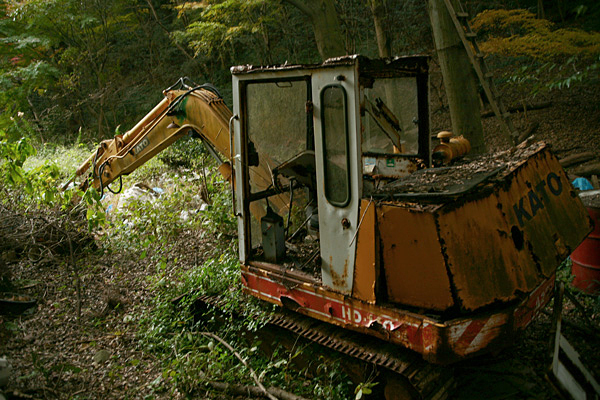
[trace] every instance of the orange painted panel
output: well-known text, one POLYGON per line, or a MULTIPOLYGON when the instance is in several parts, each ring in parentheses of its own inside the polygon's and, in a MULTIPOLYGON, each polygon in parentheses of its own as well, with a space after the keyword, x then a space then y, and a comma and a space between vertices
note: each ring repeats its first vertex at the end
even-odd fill
POLYGON ((376 299, 377 265, 377 245, 375 203, 364 199, 361 201, 360 214, 360 224, 358 233, 356 253, 356 261, 354 274, 353 297, 371 303, 375 303, 376 299))
POLYGON ((511 229, 522 231, 526 248, 532 253, 545 277, 553 275, 557 267, 579 244, 591 229, 587 213, 564 171, 557 160, 549 151, 545 150, 530 158, 525 167, 516 173, 515 184, 520 185, 520 191, 499 192, 500 201, 507 205, 505 212, 511 229), (509 200, 502 200, 505 195, 509 200))
POLYGON ((412 209, 394 206, 390 204, 384 204, 377 207, 377 219, 381 241, 381 248, 383 259, 383 271, 385 275, 388 297, 391 302, 437 310, 445 310, 453 305, 453 301, 448 277, 438 237, 434 218, 431 213, 418 211, 412 209))
POLYGON ((501 173, 496 179, 502 183, 459 200, 453 204, 444 205, 439 214, 440 236, 445 244, 448 266, 461 306, 466 310, 473 310, 498 301, 510 301, 530 291, 546 278, 552 276, 559 265, 577 245, 588 230, 585 212, 558 162, 545 147, 528 158, 501 173))
POLYGON ((439 216, 440 235, 444 242, 450 271, 462 307, 470 311, 498 300, 507 301, 514 299, 517 291, 527 292, 533 289, 542 280, 528 251, 516 251, 509 228, 500 210, 497 196, 493 195, 470 201, 450 210, 443 210, 439 216))

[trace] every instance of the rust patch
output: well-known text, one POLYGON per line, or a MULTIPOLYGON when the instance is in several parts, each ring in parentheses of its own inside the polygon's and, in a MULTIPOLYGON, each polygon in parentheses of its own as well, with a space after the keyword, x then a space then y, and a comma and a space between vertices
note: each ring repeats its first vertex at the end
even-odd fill
POLYGON ((343 272, 341 275, 337 274, 333 268, 330 268, 330 274, 332 279, 332 283, 334 287, 345 287, 346 285, 346 281, 348 277, 348 259, 345 259, 344 265, 343 272))

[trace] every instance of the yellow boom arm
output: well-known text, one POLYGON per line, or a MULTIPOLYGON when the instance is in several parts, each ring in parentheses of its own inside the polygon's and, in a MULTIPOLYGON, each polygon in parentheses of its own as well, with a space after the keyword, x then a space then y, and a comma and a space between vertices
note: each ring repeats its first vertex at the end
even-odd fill
POLYGON ((180 138, 190 133, 198 134, 207 145, 211 154, 220 161, 219 170, 226 180, 231 180, 232 170, 230 164, 221 160, 217 152, 229 159, 230 151, 229 121, 232 115, 220 96, 213 92, 201 87, 176 90, 164 90, 165 98, 135 126, 123 135, 117 135, 113 139, 102 141, 97 150, 76 170, 76 177, 83 176, 92 166, 91 181, 82 183, 82 189, 87 188, 90 183, 95 189, 101 190, 120 176, 129 174, 180 138))

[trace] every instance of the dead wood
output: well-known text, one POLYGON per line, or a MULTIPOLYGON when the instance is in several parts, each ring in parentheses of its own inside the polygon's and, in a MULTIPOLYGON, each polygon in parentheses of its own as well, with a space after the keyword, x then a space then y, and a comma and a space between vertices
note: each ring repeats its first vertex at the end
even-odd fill
POLYGON ((600 163, 596 163, 588 165, 572 169, 569 173, 580 176, 585 176, 596 175, 600 174, 600 163))
POLYGON ((586 309, 579 301, 571 292, 566 291, 565 294, 568 299, 578 308, 588 326, 593 330, 597 332, 599 331, 598 327, 594 325, 591 319, 587 313, 586 309))
MULTIPOLYGON (((254 396, 264 398, 265 394, 258 387, 235 384, 231 384, 220 382, 209 381, 205 383, 215 389, 225 392, 225 393, 243 396, 254 396)), ((307 400, 304 398, 293 394, 276 387, 268 387, 268 392, 282 400, 307 400)))
POLYGON ((94 243, 93 238, 87 229, 87 221, 84 214, 78 210, 72 210, 68 212, 63 212, 59 210, 29 209, 24 211, 14 207, 10 203, 0 204, 0 253, 7 251, 14 251, 16 255, 28 259, 32 262, 49 261, 56 261, 56 259, 69 260, 73 254, 81 254, 83 249, 91 247, 94 243))
MULTIPOLYGON (((598 335, 598 329, 594 327, 589 327, 576 322, 564 316, 562 316, 561 320, 563 324, 577 330, 582 333, 593 337, 598 335)), ((552 317, 552 312, 547 310, 542 310, 541 312, 546 315, 552 317)))
POLYGON ((535 122, 531 124, 530 125, 527 130, 520 134, 517 140, 517 143, 521 143, 531 136, 537 129, 539 127, 540 123, 539 122, 535 122))
POLYGON ((9 399, 37 399, 40 397, 38 397, 24 393, 18 390, 15 390, 11 391, 5 392, 9 399))
POLYGON ((208 332, 201 332, 201 334, 207 337, 212 338, 216 340, 224 346, 231 352, 235 355, 235 356, 250 372, 251 376, 257 385, 257 386, 264 394, 268 398, 271 400, 277 400, 277 398, 270 394, 262 384, 258 378, 255 372, 247 363, 235 349, 224 340, 215 334, 208 332))
POLYGON ((560 164, 565 168, 578 164, 582 164, 583 163, 591 160, 597 157, 596 153, 590 151, 588 152, 584 152, 571 155, 563 158, 559 160, 560 164))
MULTIPOLYGON (((509 112, 525 112, 531 110, 537 110, 541 109, 548 108, 552 105, 552 102, 543 102, 534 104, 530 103, 522 104, 518 106, 509 107, 507 110, 509 112)), ((481 118, 486 118, 494 116, 496 114, 492 111, 488 111, 481 114, 481 118)))
MULTIPOLYGON (((230 394, 244 396, 251 396, 264 398, 266 397, 265 393, 255 386, 251 386, 236 384, 231 384, 220 382, 209 381, 205 383, 213 388, 224 392, 230 394)), ((304 398, 275 387, 270 387, 266 390, 271 394, 282 400, 307 400, 304 398)))

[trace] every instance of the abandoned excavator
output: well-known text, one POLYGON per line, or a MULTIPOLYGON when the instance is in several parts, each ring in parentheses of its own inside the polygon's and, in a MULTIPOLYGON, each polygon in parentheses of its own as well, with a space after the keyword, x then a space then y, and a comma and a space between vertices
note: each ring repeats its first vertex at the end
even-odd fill
POLYGON ((441 133, 441 143, 433 147, 430 133, 428 57, 418 56, 382 60, 349 55, 316 65, 242 66, 232 67, 233 113, 227 108, 218 92, 209 85, 196 86, 184 79, 164 91, 164 99, 131 130, 103 143, 77 171, 78 176, 89 174, 82 187, 90 185, 102 191, 115 180, 129 173, 182 136, 190 134, 200 138, 218 162, 220 172, 232 185, 233 210, 238 224, 240 272, 246 293, 289 310, 274 318, 274 322, 323 344, 398 373, 413 398, 447 398, 450 381, 443 366, 506 346, 552 297, 556 269, 591 230, 588 216, 562 168, 545 143, 522 145, 498 154, 461 159, 469 149, 468 141, 441 133), (333 333, 333 324, 350 335, 333 333), (376 338, 371 343, 355 333, 376 338))

